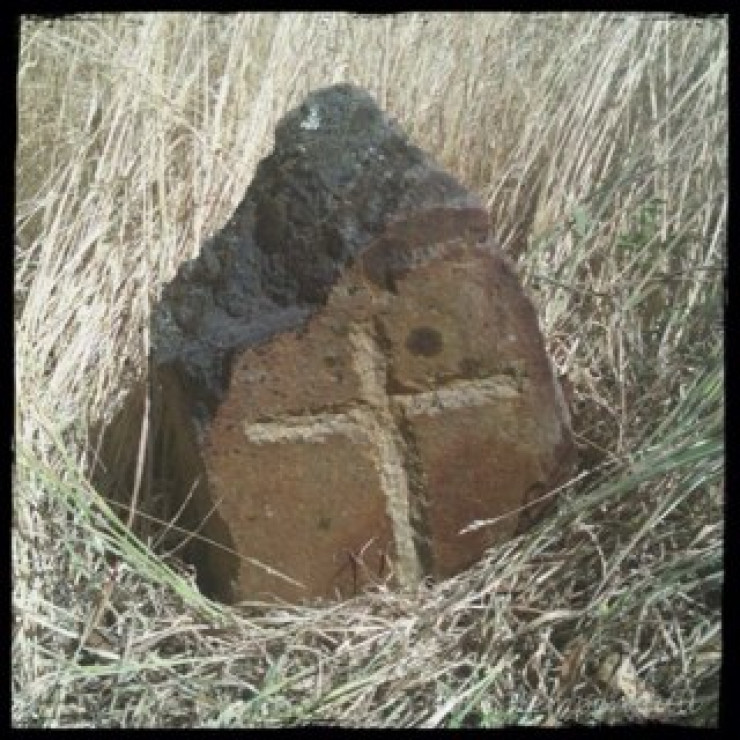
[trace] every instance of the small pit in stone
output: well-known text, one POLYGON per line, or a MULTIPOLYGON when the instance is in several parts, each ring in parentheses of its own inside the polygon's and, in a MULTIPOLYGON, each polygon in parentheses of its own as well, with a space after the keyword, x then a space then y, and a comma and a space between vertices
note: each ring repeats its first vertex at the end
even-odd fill
POLYGON ((424 326, 413 329, 408 335, 405 344, 406 348, 413 354, 427 357, 431 357, 441 353, 443 346, 443 341, 440 332, 430 327, 424 326))

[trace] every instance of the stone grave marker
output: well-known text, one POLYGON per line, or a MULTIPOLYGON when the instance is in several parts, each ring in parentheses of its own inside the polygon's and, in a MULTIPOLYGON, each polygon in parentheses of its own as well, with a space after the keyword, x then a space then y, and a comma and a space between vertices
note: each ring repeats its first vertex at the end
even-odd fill
MULTIPOLYGON (((206 592, 223 600, 345 598, 372 584, 413 585, 425 577, 445 578, 473 564, 488 547, 525 529, 544 512, 543 495, 568 477, 574 454, 567 408, 547 357, 534 308, 490 232, 487 214, 479 200, 406 138, 366 92, 347 84, 316 91, 278 123, 273 152, 263 161, 234 216, 166 288, 154 313, 151 384, 153 425, 145 476, 148 498, 163 501, 179 527, 199 533, 183 548, 206 592), (498 523, 463 533, 472 522, 498 517, 498 523)), ((118 497, 125 500, 132 477, 118 474, 118 497)), ((109 461, 108 469, 133 470, 134 460, 109 461)))

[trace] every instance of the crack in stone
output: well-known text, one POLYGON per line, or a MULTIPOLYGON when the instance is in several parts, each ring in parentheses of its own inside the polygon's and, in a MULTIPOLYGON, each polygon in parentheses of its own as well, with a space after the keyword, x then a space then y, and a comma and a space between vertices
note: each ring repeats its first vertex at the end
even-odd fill
POLYGON ((387 361, 393 350, 393 344, 387 335, 384 325, 376 317, 373 321, 373 332, 374 344, 384 359, 382 379, 383 391, 392 419, 393 428, 397 430, 399 440, 403 454, 403 467, 406 474, 408 497, 408 516, 411 527, 411 535, 420 568, 423 573, 432 573, 434 569, 433 548, 427 518, 427 511, 429 502, 427 490, 426 475, 418 449, 416 437, 409 420, 409 416, 401 405, 395 402, 395 395, 392 391, 391 373, 388 372, 387 361))
POLYGON ((409 513, 415 547, 419 561, 425 574, 434 572, 434 565, 433 544, 431 539, 427 517, 428 497, 426 475, 418 449, 417 440, 408 416, 398 405, 394 404, 397 416, 396 421, 398 429, 403 441, 405 452, 405 467, 408 479, 408 488, 411 495, 409 501, 409 513))
POLYGON ((425 414, 434 415, 447 410, 468 407, 506 398, 515 398, 521 395, 521 390, 518 383, 506 375, 470 380, 458 380, 430 391, 424 391, 411 394, 393 394, 392 399, 410 416, 425 414))
POLYGON ((359 409, 353 409, 346 413, 325 413, 287 417, 281 417, 279 421, 245 423, 244 432, 250 442, 258 444, 301 441, 320 442, 325 440, 327 436, 342 434, 354 441, 366 442, 371 439, 367 429, 371 415, 359 409))
POLYGON ((404 464, 404 442, 393 415, 385 386, 387 360, 381 349, 368 332, 356 327, 350 334, 350 342, 353 349, 353 362, 360 381, 363 397, 373 410, 368 416, 368 431, 374 441, 377 453, 381 485, 386 497, 387 510, 393 526, 398 561, 397 565, 399 581, 404 585, 412 585, 419 582, 423 574, 417 551, 414 545, 414 535, 409 508, 410 494, 408 477, 404 464))

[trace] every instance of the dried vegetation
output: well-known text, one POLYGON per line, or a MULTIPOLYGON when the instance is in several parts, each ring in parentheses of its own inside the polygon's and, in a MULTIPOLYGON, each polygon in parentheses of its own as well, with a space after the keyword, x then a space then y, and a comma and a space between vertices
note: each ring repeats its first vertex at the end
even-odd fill
POLYGON ((717 722, 720 664, 724 468, 722 322, 727 206, 727 22, 637 15, 412 14, 370 18, 319 14, 162 15, 158 14, 22 20, 19 59, 15 283, 16 399, 12 556, 13 569, 12 716, 17 726, 250 726, 314 724, 447 727, 653 720, 709 725, 717 722), (316 86, 347 80, 366 86, 416 140, 486 199, 496 231, 537 302, 553 360, 569 378, 581 462, 579 475, 565 487, 557 514, 529 534, 490 552, 475 568, 447 582, 400 594, 381 590, 340 605, 226 608, 202 598, 187 570, 130 535, 87 479, 91 424, 109 417, 132 380, 146 374, 149 308, 168 279, 228 217, 241 198, 279 117, 316 86))

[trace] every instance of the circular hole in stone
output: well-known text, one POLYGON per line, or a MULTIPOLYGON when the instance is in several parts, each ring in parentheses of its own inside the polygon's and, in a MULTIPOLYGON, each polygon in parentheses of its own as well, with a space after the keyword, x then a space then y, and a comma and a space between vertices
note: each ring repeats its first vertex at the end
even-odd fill
POLYGON ((414 354, 429 357, 439 354, 443 347, 443 341, 440 332, 430 327, 423 326, 413 329, 408 335, 406 339, 405 345, 408 350, 414 354))

